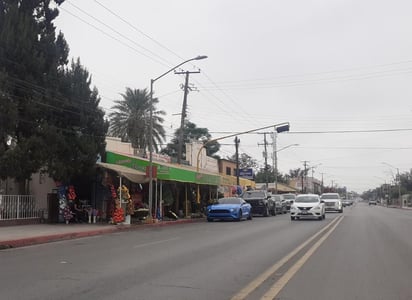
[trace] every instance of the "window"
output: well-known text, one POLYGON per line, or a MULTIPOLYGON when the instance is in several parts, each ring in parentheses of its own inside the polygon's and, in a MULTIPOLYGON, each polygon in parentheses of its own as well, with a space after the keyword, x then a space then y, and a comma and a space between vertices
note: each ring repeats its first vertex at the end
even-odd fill
POLYGON ((231 168, 230 167, 226 167, 226 175, 231 175, 231 168))

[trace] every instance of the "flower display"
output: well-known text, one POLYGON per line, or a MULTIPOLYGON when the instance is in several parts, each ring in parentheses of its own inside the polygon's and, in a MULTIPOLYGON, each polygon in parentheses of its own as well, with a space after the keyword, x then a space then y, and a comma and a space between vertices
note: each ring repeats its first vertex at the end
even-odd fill
POLYGON ((65 206, 63 210, 63 216, 66 221, 70 221, 74 216, 69 206, 65 206))
POLYGON ((125 213, 122 207, 116 207, 113 214, 113 221, 115 224, 119 223, 124 222, 125 218, 125 213))
POLYGON ((121 189, 119 186, 118 191, 119 195, 121 194, 122 201, 127 203, 126 208, 126 214, 129 215, 134 215, 134 205, 132 199, 130 195, 129 189, 124 185, 122 185, 121 189))

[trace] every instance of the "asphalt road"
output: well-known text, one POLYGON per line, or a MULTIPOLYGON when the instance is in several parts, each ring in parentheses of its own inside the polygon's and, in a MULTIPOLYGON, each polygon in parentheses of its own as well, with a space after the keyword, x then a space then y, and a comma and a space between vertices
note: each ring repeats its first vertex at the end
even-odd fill
POLYGON ((359 204, 345 210, 343 214, 330 213, 324 221, 290 221, 289 215, 280 215, 268 218, 256 217, 251 221, 231 222, 196 223, 146 229, 0 251, 0 299, 210 299, 412 299, 411 277, 412 273, 412 211, 385 208, 359 204))

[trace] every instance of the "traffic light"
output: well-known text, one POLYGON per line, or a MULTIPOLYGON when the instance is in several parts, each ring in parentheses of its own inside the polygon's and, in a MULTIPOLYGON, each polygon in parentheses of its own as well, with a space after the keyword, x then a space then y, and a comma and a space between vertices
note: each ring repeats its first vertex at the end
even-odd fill
POLYGON ((288 131, 289 131, 290 126, 291 125, 287 124, 285 125, 284 125, 277 127, 276 128, 277 133, 288 131))

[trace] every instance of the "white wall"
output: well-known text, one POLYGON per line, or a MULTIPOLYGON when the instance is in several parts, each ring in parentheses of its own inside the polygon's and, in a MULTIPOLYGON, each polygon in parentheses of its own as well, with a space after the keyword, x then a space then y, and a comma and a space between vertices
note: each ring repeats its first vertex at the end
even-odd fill
POLYGON ((186 160, 189 161, 190 165, 197 168, 197 164, 198 154, 200 150, 199 159, 199 169, 204 170, 215 173, 218 173, 218 160, 213 158, 206 155, 206 149, 204 148, 201 149, 202 145, 202 142, 198 142, 194 141, 194 142, 186 144, 186 160))

